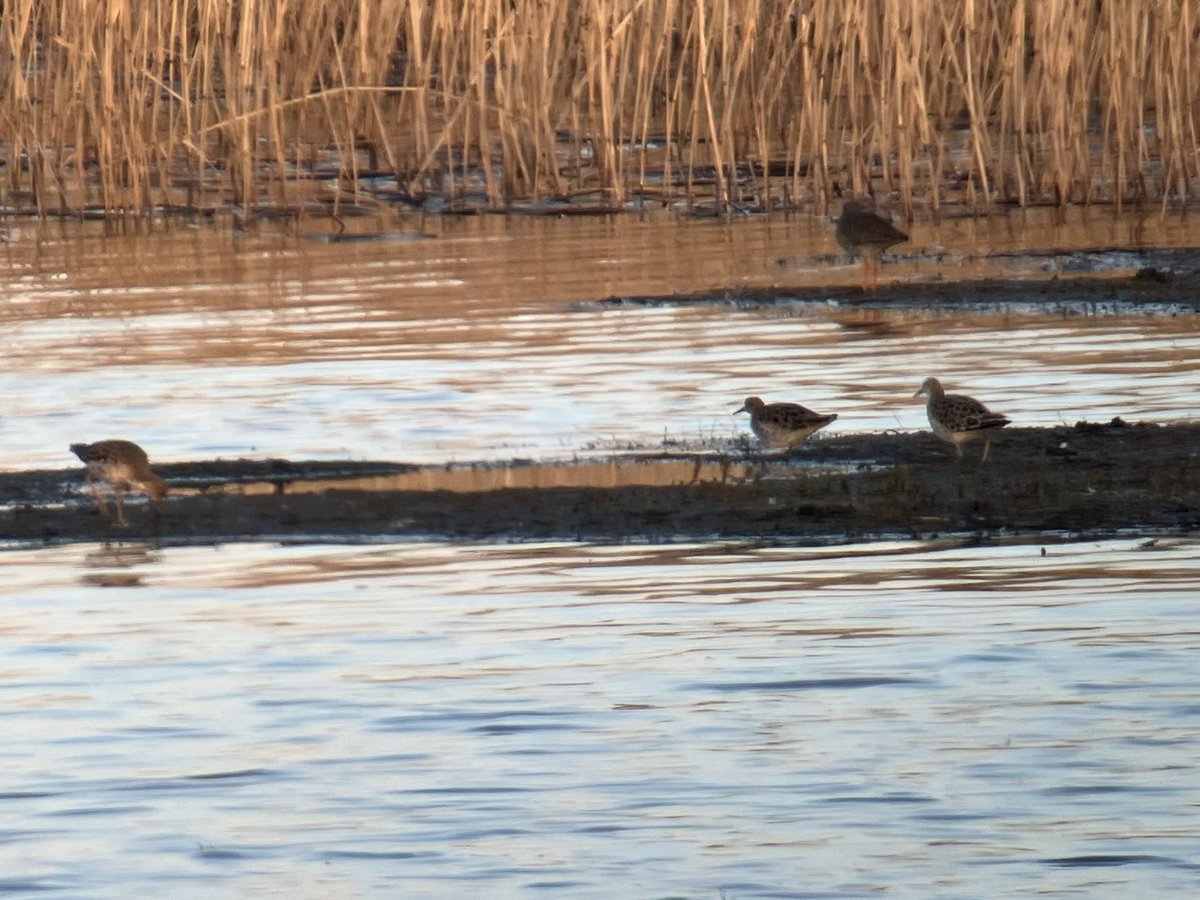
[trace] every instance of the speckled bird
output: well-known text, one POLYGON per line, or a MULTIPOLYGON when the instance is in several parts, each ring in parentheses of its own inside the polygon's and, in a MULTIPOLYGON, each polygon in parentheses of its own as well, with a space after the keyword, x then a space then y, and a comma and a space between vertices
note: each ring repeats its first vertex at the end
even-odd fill
POLYGON ((836 224, 836 237, 839 244, 851 257, 862 257, 864 272, 863 290, 877 286, 882 254, 890 247, 908 240, 908 235, 874 212, 868 204, 855 200, 848 200, 844 203, 841 215, 836 224))
POLYGON ((757 437, 770 447, 795 447, 815 432, 836 420, 838 414, 819 414, 799 404, 782 402, 768 404, 756 396, 746 398, 744 404, 733 413, 749 412, 751 428, 757 437))
POLYGON ((70 445, 70 450, 86 465, 86 480, 96 499, 102 516, 106 519, 110 518, 99 483, 107 484, 116 508, 116 524, 123 526, 127 525, 123 510, 123 492, 137 490, 145 493, 154 503, 163 500, 169 491, 166 482, 150 469, 148 457, 141 447, 129 440, 111 439, 88 444, 78 443, 70 445))
POLYGON ((993 430, 1010 425, 1010 420, 1003 415, 990 411, 983 403, 969 396, 954 394, 947 394, 937 378, 928 377, 913 397, 927 396, 927 414, 932 429, 938 437, 954 445, 959 459, 963 457, 962 444, 981 439, 985 441, 981 462, 988 458, 993 430))

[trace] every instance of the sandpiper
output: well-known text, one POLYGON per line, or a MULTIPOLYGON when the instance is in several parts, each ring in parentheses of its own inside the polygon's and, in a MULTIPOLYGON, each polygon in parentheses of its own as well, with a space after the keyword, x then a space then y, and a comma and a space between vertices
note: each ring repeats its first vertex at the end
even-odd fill
POLYGON ((80 443, 70 445, 70 449, 86 466, 86 480, 96 499, 102 516, 109 520, 109 514, 98 482, 106 483, 114 499, 118 525, 127 525, 123 510, 123 495, 124 491, 141 490, 154 502, 160 501, 167 495, 168 489, 166 483, 150 469, 147 455, 141 447, 130 441, 119 439, 110 439, 88 444, 80 443))
POLYGON ((851 199, 844 202, 841 216, 836 222, 836 237, 839 244, 851 257, 862 256, 864 271, 863 290, 877 286, 882 254, 890 247, 908 240, 908 235, 893 226, 891 222, 876 214, 867 203, 851 199))
POLYGON ((987 459, 990 448, 992 430, 1009 425, 1010 421, 1007 417, 991 411, 979 401, 966 395, 947 394, 936 377, 927 377, 914 397, 927 395, 927 412, 929 421, 934 432, 938 437, 953 444, 959 459, 963 457, 962 444, 982 438, 985 442, 981 462, 987 459))
POLYGON ((749 412, 751 428, 757 437, 769 446, 790 448, 796 446, 812 434, 837 419, 837 414, 819 414, 799 404, 782 402, 768 404, 756 396, 746 398, 744 404, 733 413, 749 412))

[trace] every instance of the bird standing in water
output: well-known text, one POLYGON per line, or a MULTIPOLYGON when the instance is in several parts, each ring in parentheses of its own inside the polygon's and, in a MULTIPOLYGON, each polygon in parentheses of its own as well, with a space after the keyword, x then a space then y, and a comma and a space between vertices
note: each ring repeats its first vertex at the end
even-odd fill
POLYGON ((914 397, 927 396, 927 415, 934 433, 940 438, 954 445, 959 459, 963 458, 962 445, 978 439, 986 440, 980 462, 987 460, 993 430, 1010 425, 1008 417, 990 411, 983 403, 968 396, 946 393, 937 378, 928 377, 914 397))
POLYGON ((890 247, 908 240, 908 235, 893 226, 891 222, 876 214, 867 203, 852 199, 845 201, 841 215, 836 224, 836 237, 839 244, 851 257, 861 256, 864 269, 863 290, 877 286, 882 254, 890 247))
POLYGON ((750 416, 751 429, 767 446, 792 448, 814 433, 837 419, 837 414, 819 414, 799 404, 782 402, 768 404, 758 397, 752 396, 745 400, 743 406, 733 413, 747 412, 750 416))
POLYGON ((154 502, 162 501, 168 493, 167 484, 150 469, 147 455, 141 447, 129 440, 111 439, 88 444, 80 443, 70 445, 70 450, 86 465, 86 480, 96 499, 102 516, 106 519, 110 517, 98 482, 106 483, 113 497, 117 515, 116 524, 123 526, 127 525, 123 510, 123 495, 124 491, 141 490, 154 502))

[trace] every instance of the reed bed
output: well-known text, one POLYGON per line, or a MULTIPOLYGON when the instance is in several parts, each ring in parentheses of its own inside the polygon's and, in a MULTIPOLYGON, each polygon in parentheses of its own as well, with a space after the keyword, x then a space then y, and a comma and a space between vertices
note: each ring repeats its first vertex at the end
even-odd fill
POLYGON ((893 190, 911 213, 912 205, 1185 201, 1200 184, 1200 0, 1100 3, 1090 0, 416 0, 383 3, 373 0, 5 0, 0 26, 0 201, 8 211, 141 217, 163 210, 348 208, 391 203, 423 204, 427 209, 511 208, 569 198, 577 205, 616 209, 632 202, 768 208, 826 204, 839 191, 893 190))

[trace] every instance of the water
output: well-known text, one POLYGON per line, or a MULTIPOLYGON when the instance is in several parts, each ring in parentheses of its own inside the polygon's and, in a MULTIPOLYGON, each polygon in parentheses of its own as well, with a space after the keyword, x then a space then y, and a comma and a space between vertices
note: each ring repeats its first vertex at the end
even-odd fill
MULTIPOLYGON (((626 217, 610 221, 451 220, 420 225, 433 239, 332 244, 283 233, 233 237, 214 228, 114 237, 79 228, 52 241, 15 230, 5 248, 14 276, 0 291, 7 352, 0 359, 6 468, 74 466, 67 444, 116 436, 135 439, 161 462, 226 457, 402 460, 421 463, 571 456, 597 449, 735 437, 747 428, 730 414, 750 394, 840 414, 835 431, 926 428, 924 407, 911 397, 927 374, 982 399, 1020 424, 1043 425, 1112 419, 1172 421, 1193 416, 1200 405, 1200 340, 1191 315, 1063 316, 1011 309, 966 314, 955 308, 888 311, 866 325, 846 304, 751 310, 719 306, 606 309, 591 302, 611 296, 667 295, 686 290, 857 281, 860 270, 838 261, 829 224, 816 220, 752 219, 729 224, 626 217)), ((887 266, 887 278, 1046 276, 1047 257, 985 256, 1057 244, 1080 246, 1082 224, 1104 245, 1127 243, 1151 225, 1128 217, 1056 227, 1032 223, 1014 232, 1012 219, 949 222, 936 232, 915 230, 913 258, 887 266), (941 246, 953 259, 923 255, 941 246)), ((1197 237, 1174 221, 1150 220, 1158 229, 1140 238, 1175 246, 1197 237)))
POLYGON ((6 734, 1 756, 0 891, 19 896, 677 897, 940 896, 1185 896, 1200 890, 1196 595, 1200 588, 1200 543, 1180 541, 1143 551, 1127 540, 1094 544, 971 548, 902 543, 826 551, 729 545, 651 547, 420 544, 302 547, 244 544, 215 548, 67 547, 0 554, 6 590, 0 677, 6 734))
MULTIPOLYGON (((880 544, 819 550, 721 543, 681 546, 415 543, 300 546, 260 543, 167 549, 137 544, 10 547, 0 554, 0 716, 0 894, 17 897, 551 897, 1184 896, 1200 891, 1196 595, 1200 586, 1200 543, 1168 538, 1145 550, 1133 537, 1096 544, 880 544)), ((1042 315, 1016 295, 1005 309, 885 310, 872 317, 833 302, 753 310, 728 306, 601 307, 593 300, 709 289, 856 281, 859 270, 837 264, 829 223, 797 218, 713 223, 624 217, 610 221, 428 220, 429 240, 332 243, 299 235, 192 229, 108 238, 89 225, 41 233, 12 224, 1 300, 4 468, 74 467, 68 443, 118 435, 139 440, 160 462, 228 456, 444 461, 599 455, 611 447, 743 434, 731 413, 749 393, 838 413, 841 431, 926 427, 915 389, 932 373, 1025 424, 1194 417, 1200 341, 1192 317, 1042 315)), ((885 278, 1054 276, 1075 263, 1033 253, 1051 247, 1196 246, 1187 222, 1071 212, 1063 223, 1009 218, 914 227, 914 255, 885 267, 885 278)))

